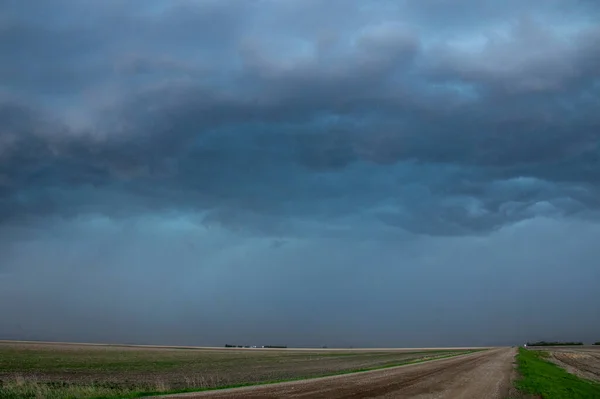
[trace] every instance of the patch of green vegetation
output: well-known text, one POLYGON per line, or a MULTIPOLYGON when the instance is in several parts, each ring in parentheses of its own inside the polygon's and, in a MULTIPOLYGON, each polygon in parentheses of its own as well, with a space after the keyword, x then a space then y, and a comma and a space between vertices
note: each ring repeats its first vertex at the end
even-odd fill
POLYGON ((307 352, 301 351, 291 352, 239 351, 210 351, 159 349, 161 350, 127 349, 110 347, 104 348, 82 348, 70 350, 64 348, 19 346, 15 347, 0 345, 0 372, 13 373, 94 373, 147 373, 178 372, 182 370, 204 373, 219 370, 226 374, 233 369, 240 369, 245 365, 252 369, 258 366, 267 366, 283 362, 287 364, 312 362, 319 357, 333 363, 336 359, 356 360, 353 363, 383 363, 403 361, 406 356, 412 357, 429 355, 433 356, 457 352, 453 350, 447 351, 389 352, 307 352))
POLYGON ((600 398, 600 384, 591 381, 585 380, 567 372, 556 365, 546 360, 548 353, 541 351, 527 350, 521 347, 517 356, 518 368, 522 378, 515 382, 515 386, 521 391, 528 394, 539 395, 544 399, 595 399, 600 398))
MULTIPOLYGON (((318 353, 313 356, 320 357, 366 357, 370 358, 385 357, 392 357, 399 354, 402 354, 402 352, 372 352, 349 352, 331 353, 318 353)), ((456 351, 423 351, 419 352, 407 352, 412 355, 435 356, 456 353, 456 351)))

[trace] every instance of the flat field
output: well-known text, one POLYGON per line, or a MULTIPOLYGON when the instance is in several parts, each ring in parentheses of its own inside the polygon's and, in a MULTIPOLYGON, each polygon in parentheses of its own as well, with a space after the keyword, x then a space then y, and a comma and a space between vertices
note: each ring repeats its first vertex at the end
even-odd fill
POLYGON ((200 348, 150 347, 10 342, 0 342, 0 398, 94 398, 139 397, 146 393, 172 392, 316 377, 413 363, 465 353, 466 349, 411 349, 339 350, 300 350, 200 348))

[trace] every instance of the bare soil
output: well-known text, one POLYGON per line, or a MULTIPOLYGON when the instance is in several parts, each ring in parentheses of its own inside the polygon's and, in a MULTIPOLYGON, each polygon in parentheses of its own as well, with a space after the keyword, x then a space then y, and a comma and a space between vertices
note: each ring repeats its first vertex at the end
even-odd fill
POLYGON ((261 398, 319 398, 328 399, 351 398, 412 398, 427 399, 432 398, 464 399, 471 398, 504 399, 509 395, 513 370, 513 362, 516 352, 515 348, 500 348, 456 357, 413 365, 360 373, 301 381, 234 389, 164 396, 161 398, 238 398, 242 399, 261 398))

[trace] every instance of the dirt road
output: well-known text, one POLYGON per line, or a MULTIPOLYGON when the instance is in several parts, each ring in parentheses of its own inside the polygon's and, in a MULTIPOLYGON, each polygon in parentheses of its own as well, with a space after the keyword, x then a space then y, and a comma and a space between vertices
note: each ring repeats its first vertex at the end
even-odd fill
POLYGON ((242 399, 275 398, 321 398, 328 399, 351 398, 412 398, 427 399, 458 398, 489 399, 506 397, 511 383, 512 365, 516 350, 512 348, 499 348, 467 355, 413 365, 374 371, 277 384, 214 391, 163 396, 163 398, 183 398, 187 399, 198 398, 238 398, 242 399))

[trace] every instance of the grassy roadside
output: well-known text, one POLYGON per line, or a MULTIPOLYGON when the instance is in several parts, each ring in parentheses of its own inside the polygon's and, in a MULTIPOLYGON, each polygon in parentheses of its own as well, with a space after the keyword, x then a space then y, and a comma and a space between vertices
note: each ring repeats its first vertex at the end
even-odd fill
POLYGON ((80 398, 97 399, 130 399, 150 396, 192 392, 199 392, 222 389, 296 381, 308 379, 370 371, 426 362, 475 352, 479 350, 472 350, 440 355, 426 356, 418 358, 380 366, 350 369, 333 372, 324 373, 316 377, 279 379, 250 383, 231 384, 214 387, 202 387, 178 389, 165 389, 159 386, 144 390, 128 390, 106 384, 81 385, 53 383, 40 383, 33 381, 17 381, 13 383, 0 385, 0 399, 44 398, 51 399, 76 399, 80 398))
POLYGON ((591 381, 585 380, 567 372, 558 366, 546 360, 548 353, 543 351, 528 350, 520 347, 517 357, 518 370, 522 377, 515 382, 516 388, 525 394, 537 395, 544 399, 596 399, 600 398, 600 384, 591 381))

